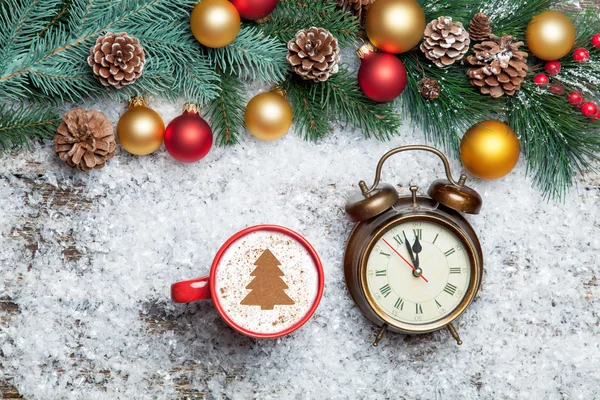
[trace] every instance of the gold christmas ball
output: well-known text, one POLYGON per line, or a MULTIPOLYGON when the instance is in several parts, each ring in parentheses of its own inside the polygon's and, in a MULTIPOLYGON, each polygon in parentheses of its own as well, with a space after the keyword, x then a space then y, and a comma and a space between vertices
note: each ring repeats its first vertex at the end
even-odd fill
POLYGON ((199 42, 205 46, 212 48, 218 48, 226 46, 233 42, 237 36, 240 29, 240 16, 237 10, 233 4, 226 0, 203 0, 195 6, 191 14, 190 22, 192 33, 199 42))
POLYGON ((146 155, 154 152, 162 145, 165 128, 164 122, 158 113, 147 107, 143 99, 135 97, 131 100, 129 110, 123 114, 119 120, 117 127, 117 136, 122 147, 127 151, 135 155, 146 155))
POLYGON ((495 120, 487 120, 479 123, 470 128, 466 133, 463 138, 460 145, 460 158, 465 168, 473 175, 479 178, 489 180, 497 179, 506 175, 514 168, 518 161, 520 153, 520 142, 511 128, 505 123, 495 120))
POLYGON ((526 40, 528 48, 533 55, 543 60, 557 60, 568 54, 572 49, 574 45, 576 37, 576 30, 574 24, 568 16, 558 11, 546 11, 532 18, 526 30, 526 40))
POLYGON ((262 140, 275 140, 285 135, 288 131, 292 123, 293 115, 291 106, 281 92, 264 92, 253 97, 246 107, 244 119, 247 128, 252 135, 262 140))
POLYGON ((376 0, 369 8, 367 12, 365 26, 366 32, 369 39, 375 47, 385 52, 395 54, 407 52, 417 46, 421 40, 426 27, 426 21, 425 14, 419 3, 415 0, 376 0))

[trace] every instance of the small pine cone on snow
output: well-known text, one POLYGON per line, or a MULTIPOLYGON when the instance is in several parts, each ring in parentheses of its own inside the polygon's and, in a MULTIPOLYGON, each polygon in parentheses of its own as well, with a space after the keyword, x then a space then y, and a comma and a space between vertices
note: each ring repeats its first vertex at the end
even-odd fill
POLYGON ((287 61, 291 65, 293 70, 303 79, 318 82, 326 81, 331 75, 338 72, 340 57, 340 51, 337 39, 327 30, 322 28, 313 27, 307 30, 302 30, 298 31, 293 39, 288 42, 288 48, 287 61))
POLYGON ((441 88, 438 81, 427 77, 425 77, 420 81, 418 83, 419 91, 422 97, 427 100, 434 100, 438 98, 441 92, 441 88))
POLYGON ((442 16, 434 20, 427 25, 424 34, 424 40, 421 45, 421 49, 427 58, 441 68, 448 66, 462 59, 468 51, 470 43, 469 33, 460 22, 453 22, 451 17, 442 16))
POLYGON ((90 55, 88 58, 88 63, 93 69, 94 74, 104 86, 110 87, 111 86, 119 89, 127 85, 133 84, 141 75, 145 64, 145 53, 138 39, 130 36, 125 33, 114 34, 109 32, 106 35, 98 37, 95 44, 90 50, 90 55))
POLYGON ((61 123, 54 138, 58 156, 70 166, 83 171, 87 171, 104 167, 106 162, 115 155, 116 147, 113 125, 103 113, 96 111, 77 108, 63 115, 61 123))
POLYGON ((525 78, 528 70, 527 61, 527 53, 518 49, 525 43, 521 42, 517 42, 515 38, 509 35, 506 35, 501 38, 494 37, 493 39, 477 44, 473 47, 474 55, 471 55, 466 58, 466 64, 472 66, 467 72, 470 79, 471 84, 479 88, 482 94, 488 94, 495 98, 501 97, 505 94, 512 96, 516 91, 520 90, 521 85, 525 78))
POLYGON ((491 24, 489 19, 485 13, 479 11, 473 18, 469 25, 469 32, 471 40, 476 41, 483 41, 491 38, 492 34, 491 24))

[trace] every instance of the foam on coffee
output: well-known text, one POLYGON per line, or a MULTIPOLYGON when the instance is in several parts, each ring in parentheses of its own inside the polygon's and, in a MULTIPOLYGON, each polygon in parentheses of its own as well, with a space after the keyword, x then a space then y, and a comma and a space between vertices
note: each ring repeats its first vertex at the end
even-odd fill
POLYGON ((225 313, 239 326, 255 333, 275 333, 283 331, 297 323, 309 312, 317 297, 319 282, 318 270, 312 257, 303 245, 295 239, 282 233, 271 231, 255 231, 244 236, 231 244, 221 258, 216 270, 216 294, 225 313))

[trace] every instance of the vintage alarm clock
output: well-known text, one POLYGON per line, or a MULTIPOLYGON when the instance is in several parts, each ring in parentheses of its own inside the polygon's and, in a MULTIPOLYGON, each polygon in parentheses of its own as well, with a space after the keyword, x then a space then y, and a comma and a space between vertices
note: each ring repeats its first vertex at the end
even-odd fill
POLYGON ((459 345, 463 343, 452 324, 470 305, 480 287, 483 271, 483 258, 480 243, 473 229, 460 213, 479 214, 483 201, 478 193, 464 184, 467 178, 463 173, 457 183, 452 177, 448 160, 439 150, 426 146, 413 145, 396 148, 385 154, 378 163, 374 184, 369 188, 364 181, 359 182, 360 192, 350 198, 345 208, 348 218, 357 224, 352 231, 346 246, 344 258, 345 279, 353 300, 366 317, 381 327, 373 345, 377 345, 387 330, 407 334, 418 334, 430 332, 447 327, 459 345), (393 186, 380 182, 381 170, 386 160, 394 154, 414 150, 431 152, 440 157, 444 165, 447 179, 436 180, 429 188, 427 197, 417 195, 418 187, 409 187, 412 195, 401 198, 393 186))

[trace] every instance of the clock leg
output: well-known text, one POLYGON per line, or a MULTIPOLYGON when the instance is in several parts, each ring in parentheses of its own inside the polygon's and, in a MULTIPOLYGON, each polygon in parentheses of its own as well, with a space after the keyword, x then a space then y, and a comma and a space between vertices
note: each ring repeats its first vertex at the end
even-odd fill
POLYGON ((456 341, 458 345, 462 345, 462 343, 463 343, 458 334, 458 333, 452 324, 451 323, 447 325, 448 329, 450 332, 452 336, 456 341))
POLYGON ((377 347, 380 341, 383 337, 386 331, 388 326, 387 324, 383 324, 383 325, 377 335, 375 340, 372 345, 375 347, 377 347))

